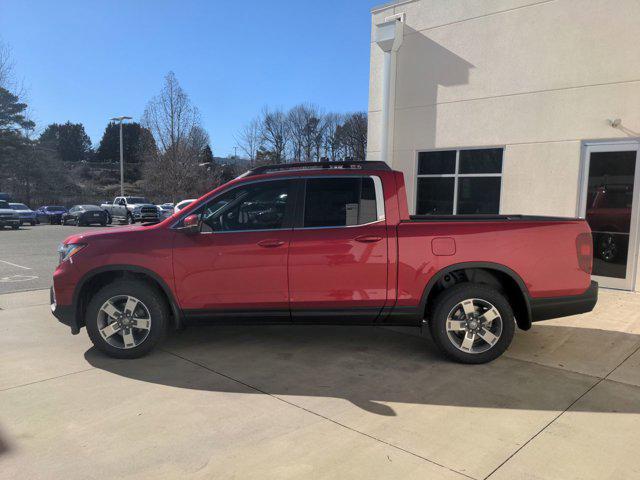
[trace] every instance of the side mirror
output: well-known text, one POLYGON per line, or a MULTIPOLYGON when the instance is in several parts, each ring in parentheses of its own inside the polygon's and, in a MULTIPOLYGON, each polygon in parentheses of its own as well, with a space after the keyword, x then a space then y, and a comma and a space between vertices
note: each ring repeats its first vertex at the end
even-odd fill
POLYGON ((183 219, 183 224, 178 230, 183 233, 191 235, 200 233, 200 216, 196 214, 192 214, 183 219))

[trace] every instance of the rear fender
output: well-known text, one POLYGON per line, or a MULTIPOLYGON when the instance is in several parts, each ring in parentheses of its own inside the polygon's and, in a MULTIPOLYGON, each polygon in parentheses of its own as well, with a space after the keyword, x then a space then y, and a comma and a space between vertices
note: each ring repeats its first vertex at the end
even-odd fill
POLYGON ((530 329, 532 321, 530 296, 526 285, 520 276, 515 272, 509 268, 503 265, 489 262, 464 262, 445 267, 432 276, 424 289, 419 306, 419 312, 426 312, 428 307, 427 303, 429 296, 438 282, 447 274, 458 270, 477 269, 492 270, 503 273, 511 278, 517 285, 524 300, 525 310, 520 316, 522 318, 517 318, 519 328, 526 330, 530 329))

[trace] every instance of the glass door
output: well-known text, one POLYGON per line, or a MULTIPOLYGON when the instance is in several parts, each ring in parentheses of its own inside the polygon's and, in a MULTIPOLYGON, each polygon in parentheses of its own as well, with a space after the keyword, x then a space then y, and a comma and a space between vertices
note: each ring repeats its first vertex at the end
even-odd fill
POLYGON ((585 218, 592 229, 594 254, 593 273, 594 279, 604 287, 634 290, 638 249, 637 240, 638 220, 637 216, 640 168, 637 164, 640 142, 623 142, 621 143, 608 143, 590 144, 586 146, 583 167, 581 206, 581 216, 585 218))

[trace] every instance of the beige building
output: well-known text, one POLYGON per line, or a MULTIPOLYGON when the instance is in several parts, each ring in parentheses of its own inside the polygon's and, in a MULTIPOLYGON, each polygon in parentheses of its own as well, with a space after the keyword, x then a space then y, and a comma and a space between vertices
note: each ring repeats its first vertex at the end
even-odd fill
POLYGON ((416 214, 530 214, 586 217, 594 232, 594 274, 603 286, 640 290, 637 270, 640 169, 637 165, 640 134, 640 0, 407 0, 373 8, 372 19, 368 160, 384 160, 405 173, 410 211, 416 214))

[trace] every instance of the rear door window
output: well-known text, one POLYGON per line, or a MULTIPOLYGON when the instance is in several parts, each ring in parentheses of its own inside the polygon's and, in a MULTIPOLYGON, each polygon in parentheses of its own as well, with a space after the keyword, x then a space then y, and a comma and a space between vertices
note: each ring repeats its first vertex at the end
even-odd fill
POLYGON ((344 227, 367 224, 377 221, 379 218, 375 184, 371 177, 335 178, 321 178, 307 179, 306 183, 303 222, 304 228, 337 227, 344 227))

